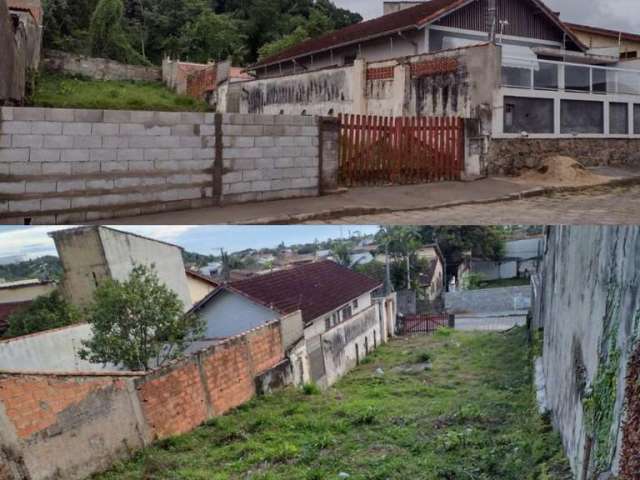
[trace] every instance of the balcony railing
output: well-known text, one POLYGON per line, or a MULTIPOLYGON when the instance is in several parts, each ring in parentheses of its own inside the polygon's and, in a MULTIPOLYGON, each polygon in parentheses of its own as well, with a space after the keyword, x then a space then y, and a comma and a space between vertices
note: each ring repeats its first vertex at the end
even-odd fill
POLYGON ((640 70, 593 66, 528 58, 512 57, 504 56, 502 70, 502 87, 555 91, 560 91, 595 94, 640 95, 640 70))

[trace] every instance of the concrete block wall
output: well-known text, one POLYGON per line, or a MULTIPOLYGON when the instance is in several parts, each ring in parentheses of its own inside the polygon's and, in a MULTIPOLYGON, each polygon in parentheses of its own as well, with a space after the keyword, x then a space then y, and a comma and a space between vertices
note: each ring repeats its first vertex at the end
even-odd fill
POLYGON ((479 290, 472 290, 444 293, 445 308, 448 313, 502 313, 528 310, 531 306, 531 302, 532 290, 530 286, 498 288, 479 290))
POLYGON ((222 193, 222 202, 229 203, 277 199, 319 195, 319 125, 317 117, 307 116, 226 114, 222 116, 223 160, 222 193))
POLYGON ((325 151, 327 158, 322 178, 330 186, 337 182, 338 132, 330 130, 320 146, 322 122, 317 117, 298 116, 92 110, 3 107, 0 111, 0 222, 21 224, 27 222, 49 224, 82 222, 230 203, 314 196, 320 193, 321 154, 325 151))
POLYGON ((4 108, 0 112, 0 218, 6 217, 13 223, 22 223, 22 219, 37 218, 37 222, 50 224, 88 221, 163 210, 213 204, 212 177, 215 141, 214 115, 201 113, 156 112, 28 108, 4 108))
POLYGON ((263 378, 272 369, 277 368, 276 377, 292 379, 281 372, 284 355, 279 322, 272 322, 148 373, 69 373, 0 372, 0 470, 3 480, 41 480, 59 478, 79 479, 109 467, 113 462, 158 439, 191 431, 208 419, 223 414, 251 399, 256 393, 256 378, 263 378))

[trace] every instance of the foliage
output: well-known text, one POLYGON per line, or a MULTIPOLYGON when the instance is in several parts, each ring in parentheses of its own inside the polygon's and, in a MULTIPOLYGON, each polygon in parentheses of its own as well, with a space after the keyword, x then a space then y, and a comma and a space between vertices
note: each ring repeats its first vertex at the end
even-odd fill
POLYGON ((10 337, 16 337, 53 329, 75 324, 81 322, 81 316, 78 310, 61 296, 57 290, 48 295, 37 297, 27 309, 15 313, 9 316, 8 321, 9 326, 5 336, 10 337))
POLYGON ((305 395, 316 395, 320 394, 320 390, 318 386, 314 383, 307 383, 303 385, 303 389, 302 389, 305 395))
POLYGON ((463 275, 462 282, 463 289, 468 290, 473 290, 478 289, 481 287, 484 277, 483 275, 478 273, 467 272, 463 275))
POLYGON ((90 340, 84 341, 80 356, 94 363, 110 363, 123 366, 131 370, 147 370, 154 366, 160 366, 182 354, 190 342, 202 334, 205 323, 196 316, 183 314, 183 305, 176 293, 161 283, 153 268, 137 264, 132 271, 128 279, 123 282, 110 279, 101 284, 95 291, 93 303, 87 308, 87 320, 91 324, 93 336, 90 340))
POLYGON ((569 480, 573 478, 558 436, 547 422, 537 414, 525 328, 507 334, 450 332, 450 336, 418 336, 395 341, 378 349, 372 356, 372 362, 358 367, 327 391, 316 395, 305 395, 303 391, 291 388, 251 401, 249 405, 217 418, 190 433, 150 447, 97 478, 103 480, 153 478, 157 480, 174 478, 223 480, 235 478, 310 480, 338 478, 339 472, 347 472, 353 480, 416 479, 537 480, 543 478, 569 480), (413 363, 419 351, 431 352, 433 369, 407 375, 401 368, 413 363), (375 374, 380 367, 385 375, 375 374))
POLYGON ((189 60, 204 63, 211 60, 225 60, 230 57, 236 64, 242 62, 246 54, 246 39, 242 32, 238 21, 223 15, 218 15, 206 9, 196 19, 185 26, 180 37, 180 51, 189 51, 189 60))
POLYGON ((59 108, 78 108, 128 110, 181 111, 206 111, 208 107, 205 103, 189 97, 177 95, 163 85, 154 83, 118 81, 98 81, 77 77, 55 74, 42 74, 38 80, 35 93, 29 100, 30 105, 59 108))
POLYGON ((92 15, 89 30, 89 35, 91 54, 96 57, 100 57, 112 59, 127 64, 149 64, 131 45, 123 28, 123 5, 122 0, 99 0, 95 10, 92 15))
POLYGON ((45 278, 53 280, 62 278, 62 266, 58 258, 53 256, 44 256, 39 258, 1 265, 0 266, 0 278, 9 281, 38 278, 41 279, 45 278))
POLYGON ((352 245, 350 242, 342 241, 338 241, 334 243, 331 253, 334 259, 337 263, 345 267, 351 267, 351 259, 352 245))
POLYGON ((458 264, 462 260, 464 252, 470 251, 473 256, 493 260, 500 260, 504 255, 506 246, 504 227, 498 226, 443 226, 439 227, 425 226, 420 228, 420 233, 425 243, 438 243, 448 263, 458 264))
MULTIPOLYGON (((337 7, 328 0, 125 0, 122 18, 116 24, 119 30, 118 41, 130 46, 139 54, 158 64, 165 55, 193 61, 200 61, 225 59, 230 56, 236 63, 250 63, 256 61, 259 54, 284 48, 292 42, 347 26, 362 20, 360 15, 337 7)), ((90 53, 88 38, 92 14, 96 8, 96 0, 45 0, 45 48, 58 48, 79 53, 90 53)), ((113 6, 116 0, 100 0, 113 6)))

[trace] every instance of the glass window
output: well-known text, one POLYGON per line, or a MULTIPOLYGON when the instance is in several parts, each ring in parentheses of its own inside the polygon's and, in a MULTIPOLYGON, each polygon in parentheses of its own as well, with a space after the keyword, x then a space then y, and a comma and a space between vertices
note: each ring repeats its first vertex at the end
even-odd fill
POLYGON ((590 90, 590 68, 588 67, 569 65, 565 65, 565 89, 570 91, 589 92, 590 90))
POLYGON ((504 86, 510 87, 514 87, 531 88, 531 69, 518 67, 502 66, 502 81, 504 86))
POLYGON ((566 134, 604 134, 604 103, 600 102, 590 101, 561 100, 561 133, 566 134))
POLYGON ((611 134, 625 134, 625 135, 629 133, 628 122, 628 105, 624 103, 610 103, 610 125, 609 129, 611 134))
POLYGON ((558 90, 558 64, 544 63, 541 62, 536 70, 534 70, 534 87, 537 89, 554 90, 558 90))
POLYGON ((342 309, 342 321, 345 321, 351 318, 352 316, 352 311, 351 306, 348 306, 342 309))
POLYGON ((358 299, 357 299, 353 301, 353 305, 352 305, 354 310, 357 310, 358 308, 358 299))
POLYGON ((640 134, 640 104, 636 104, 635 106, 634 104, 634 134, 640 134))
POLYGON ((505 97, 504 102, 504 133, 554 133, 554 101, 551 99, 527 98, 519 97, 505 97))
POLYGON ((597 68, 592 68, 593 84, 593 93, 606 93, 612 87, 611 82, 612 79, 610 74, 616 72, 611 72, 606 70, 597 68))
POLYGON ((617 77, 618 82, 617 86, 618 90, 617 93, 624 94, 636 95, 640 94, 640 75, 635 72, 627 72, 619 71, 617 77))

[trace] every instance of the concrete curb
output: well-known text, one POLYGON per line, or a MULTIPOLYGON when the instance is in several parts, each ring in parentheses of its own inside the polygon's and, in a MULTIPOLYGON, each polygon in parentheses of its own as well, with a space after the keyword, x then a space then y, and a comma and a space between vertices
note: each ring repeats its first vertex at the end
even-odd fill
MULTIPOLYGON (((477 200, 467 200, 399 209, 384 207, 348 207, 311 213, 259 218, 251 222, 251 224, 262 225, 281 225, 294 224, 313 221, 332 220, 347 217, 421 211, 431 211, 468 205, 484 205, 509 201, 514 201, 560 193, 577 193, 595 190, 603 188, 610 188, 640 185, 640 176, 628 177, 630 178, 615 179, 607 182, 591 185, 552 187, 536 187, 513 194, 505 195, 487 199, 477 200)), ((246 220, 237 224, 247 224, 246 220)))

